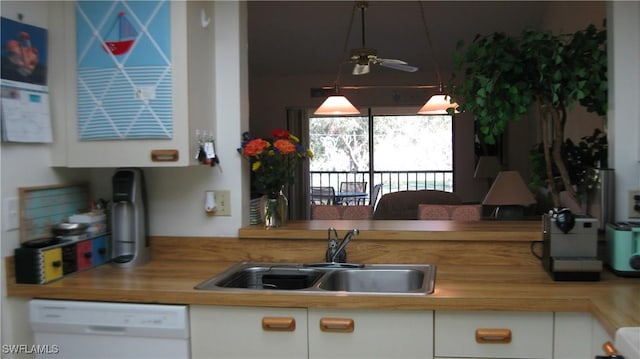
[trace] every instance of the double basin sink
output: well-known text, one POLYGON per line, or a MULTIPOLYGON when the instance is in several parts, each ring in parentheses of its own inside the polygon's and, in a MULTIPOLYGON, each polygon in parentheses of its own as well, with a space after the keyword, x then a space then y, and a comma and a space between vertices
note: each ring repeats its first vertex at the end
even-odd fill
POLYGON ((194 289, 223 291, 228 290, 259 291, 269 290, 280 291, 307 292, 338 292, 396 294, 408 294, 425 295, 430 294, 434 291, 436 269, 435 265, 391 264, 376 264, 320 263, 309 264, 293 263, 241 262, 227 269, 221 273, 197 285, 194 289))

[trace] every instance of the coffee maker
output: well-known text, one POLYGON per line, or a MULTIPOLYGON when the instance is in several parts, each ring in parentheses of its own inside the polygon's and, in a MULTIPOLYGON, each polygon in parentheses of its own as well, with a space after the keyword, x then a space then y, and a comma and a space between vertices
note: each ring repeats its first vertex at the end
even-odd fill
POLYGON ((543 250, 542 263, 545 270, 549 273, 553 280, 560 281, 599 281, 602 270, 602 261, 598 259, 598 220, 592 217, 582 216, 574 216, 567 210, 543 215, 543 250))
POLYGON ((132 267, 146 264, 150 259, 150 247, 147 235, 148 222, 146 208, 146 191, 143 170, 136 168, 121 168, 116 170, 112 178, 113 193, 112 218, 112 263, 119 267, 132 267))

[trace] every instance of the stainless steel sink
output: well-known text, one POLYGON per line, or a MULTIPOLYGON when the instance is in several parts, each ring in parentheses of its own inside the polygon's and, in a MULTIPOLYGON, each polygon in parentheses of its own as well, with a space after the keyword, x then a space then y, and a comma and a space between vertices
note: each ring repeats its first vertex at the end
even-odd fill
POLYGON ((362 293, 411 294, 425 295, 434 292, 436 267, 432 265, 378 264, 361 265, 338 263, 316 263, 312 264, 286 263, 241 262, 229 268, 223 272, 197 285, 194 289, 205 290, 219 290, 262 291, 266 290, 292 292, 343 292, 362 293))
POLYGON ((335 271, 327 275, 319 285, 321 289, 332 291, 361 292, 400 293, 425 292, 431 293, 433 290, 433 282, 429 280, 425 280, 432 276, 433 272, 433 267, 423 268, 399 268, 395 266, 375 267, 377 268, 364 267, 360 269, 348 269, 335 271))

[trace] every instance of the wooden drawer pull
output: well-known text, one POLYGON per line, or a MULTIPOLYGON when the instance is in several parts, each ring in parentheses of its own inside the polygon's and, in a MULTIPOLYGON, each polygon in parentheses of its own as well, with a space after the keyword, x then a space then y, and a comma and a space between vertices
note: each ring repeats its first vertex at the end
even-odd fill
POLYGON ((262 327, 264 331, 295 331, 296 323, 295 318, 291 317, 263 317, 262 322, 262 327))
POLYGON ((152 150, 151 153, 151 160, 154 162, 175 162, 179 160, 179 154, 178 150, 172 149, 160 149, 156 150, 152 150))
POLYGON ((475 339, 477 343, 484 344, 506 344, 511 343, 512 334, 510 329, 478 328, 475 332, 475 339))
POLYGON ((354 331, 354 320, 349 318, 320 318, 320 327, 321 331, 325 332, 329 332, 350 333, 354 331))
POLYGON ((606 355, 613 357, 618 355, 617 352, 617 351, 614 346, 610 341, 608 341, 604 343, 602 347, 606 355))

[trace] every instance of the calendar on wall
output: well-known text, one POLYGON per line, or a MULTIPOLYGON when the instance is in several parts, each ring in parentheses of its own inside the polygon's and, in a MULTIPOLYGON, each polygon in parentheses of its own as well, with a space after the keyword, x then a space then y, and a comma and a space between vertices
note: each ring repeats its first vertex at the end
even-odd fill
POLYGON ((147 139, 170 139, 173 135, 172 76, 170 18, 170 1, 77 1, 76 5, 77 69, 77 95, 78 135, 80 141, 147 139))

